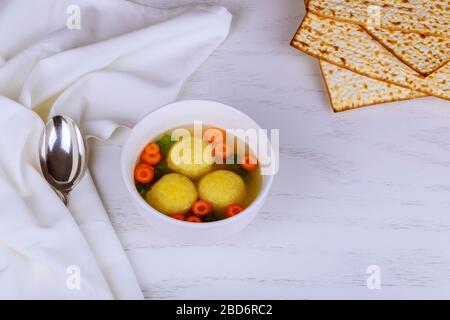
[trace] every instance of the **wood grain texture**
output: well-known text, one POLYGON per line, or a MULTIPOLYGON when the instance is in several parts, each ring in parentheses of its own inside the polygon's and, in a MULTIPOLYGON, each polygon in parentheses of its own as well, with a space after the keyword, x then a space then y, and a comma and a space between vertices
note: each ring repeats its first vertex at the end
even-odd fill
MULTIPOLYGON (((210 2, 226 6, 234 15, 233 28, 229 38, 195 74, 183 89, 180 99, 210 99, 230 104, 245 112, 266 128, 281 128, 281 166, 266 204, 254 222, 240 234, 222 243, 202 246, 190 246, 170 240, 156 234, 134 210, 118 176, 105 186, 101 182, 119 169, 119 144, 94 142, 92 158, 95 179, 110 217, 135 270, 147 299, 248 298, 305 299, 318 298, 450 298, 450 141, 450 102, 432 98, 419 99, 336 114, 330 109, 317 61, 290 47, 289 43, 304 12, 303 2, 295 0, 222 0, 210 2), (374 264, 381 267, 381 290, 367 290, 366 285, 366 267, 374 264)), ((155 6, 171 7, 195 1, 167 0, 163 1, 139 0, 155 6)))

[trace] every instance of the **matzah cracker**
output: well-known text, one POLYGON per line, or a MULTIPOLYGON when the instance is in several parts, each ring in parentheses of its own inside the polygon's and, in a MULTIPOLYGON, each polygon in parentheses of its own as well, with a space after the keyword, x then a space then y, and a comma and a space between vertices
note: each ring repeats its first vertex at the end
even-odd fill
POLYGON ((379 10, 381 19, 380 20, 382 29, 412 32, 439 37, 450 38, 450 0, 346 0, 309 0, 308 5, 308 9, 312 12, 322 16, 358 24, 363 26, 367 26, 367 22, 372 20, 374 9, 379 10))
POLYGON ((291 44, 306 53, 315 57, 371 78, 387 82, 423 93, 450 100, 450 83, 449 78, 450 70, 449 63, 436 72, 436 77, 426 79, 402 63, 385 48, 364 31, 360 26, 317 16, 308 12, 291 44))
POLYGON ((339 112, 351 109, 374 105, 384 103, 423 97, 426 95, 402 87, 396 86, 386 82, 372 79, 337 66, 324 61, 320 61, 321 69, 324 77, 332 107, 335 112, 339 112))
MULTIPOLYGON (((387 30, 377 26, 371 27, 365 23, 360 25, 369 33, 402 61, 420 74, 426 76, 435 71, 450 61, 450 39, 439 37, 427 36, 422 34, 399 31, 387 30)), ((308 6, 308 1, 305 1, 305 5, 308 6)))
POLYGON ((403 62, 422 75, 427 76, 437 70, 450 61, 450 39, 430 36, 426 36, 416 33, 407 33, 400 31, 394 31, 375 28, 365 30, 370 34, 403 62))
MULTIPOLYGON (((404 88, 400 87, 381 81, 372 79, 324 61, 319 60, 320 68, 323 75, 328 94, 332 108, 336 112, 341 112, 347 110, 391 102, 423 97, 427 95, 404 88)), ((305 1, 306 6, 308 1, 305 1)))

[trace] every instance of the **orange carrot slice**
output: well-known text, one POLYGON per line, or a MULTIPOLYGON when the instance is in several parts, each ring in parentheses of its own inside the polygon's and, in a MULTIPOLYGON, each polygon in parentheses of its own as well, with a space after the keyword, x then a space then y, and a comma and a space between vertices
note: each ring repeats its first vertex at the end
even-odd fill
POLYGON ((154 172, 155 174, 154 168, 147 164, 143 163, 141 163, 135 168, 134 177, 137 182, 144 184, 151 182, 154 177, 154 172))
POLYGON ((231 148, 225 143, 218 143, 214 148, 213 152, 215 157, 216 157, 219 159, 224 159, 228 158, 231 154, 231 148))
POLYGON ((182 213, 176 213, 169 216, 171 217, 178 220, 185 221, 186 219, 185 215, 182 213))
POLYGON ((192 211, 195 216, 200 217, 204 217, 211 213, 213 210, 213 206, 208 202, 204 200, 198 200, 194 202, 192 206, 192 211))
POLYGON ((241 163, 241 167, 245 170, 247 171, 251 171, 255 170, 258 166, 258 162, 256 158, 250 155, 245 155, 242 159, 241 163))
POLYGON ((152 155, 146 154, 148 153, 143 152, 141 156, 141 160, 147 164, 153 166, 157 164, 161 161, 161 154, 159 153, 152 155))
POLYGON ((160 148, 158 144, 156 143, 150 143, 145 147, 144 152, 144 153, 152 156, 157 154, 160 153, 160 148))
POLYGON ((192 215, 190 217, 189 215, 186 219, 187 222, 200 223, 202 222, 202 219, 196 216, 192 215))
POLYGON ((238 204, 234 204, 227 206, 225 209, 225 217, 228 218, 236 215, 243 211, 243 208, 238 204))
POLYGON ((225 134, 224 130, 217 128, 209 128, 205 130, 203 137, 204 140, 209 142, 211 144, 216 143, 220 143, 224 141, 225 139, 225 134))

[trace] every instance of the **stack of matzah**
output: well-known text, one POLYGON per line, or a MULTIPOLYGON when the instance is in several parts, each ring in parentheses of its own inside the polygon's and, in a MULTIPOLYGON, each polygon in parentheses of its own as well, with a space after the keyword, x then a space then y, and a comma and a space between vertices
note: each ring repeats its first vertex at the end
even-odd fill
POLYGON ((428 96, 434 96, 444 99, 450 100, 450 8, 450 0, 308 0, 307 5, 307 13, 291 43, 293 47, 319 59, 334 112, 388 102, 428 96))

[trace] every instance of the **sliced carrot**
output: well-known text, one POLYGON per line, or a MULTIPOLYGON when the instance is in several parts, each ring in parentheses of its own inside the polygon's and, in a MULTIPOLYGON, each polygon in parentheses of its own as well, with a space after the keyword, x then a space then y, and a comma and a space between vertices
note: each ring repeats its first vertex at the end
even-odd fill
POLYGON ((200 223, 203 222, 202 219, 196 216, 192 215, 191 215, 187 217, 186 220, 188 222, 200 223))
POLYGON ((211 213, 213 210, 213 206, 208 202, 204 200, 198 200, 194 202, 192 206, 192 211, 195 216, 200 217, 204 217, 211 213))
POLYGON ((213 152, 215 157, 219 159, 224 159, 228 158, 231 154, 231 150, 230 146, 225 143, 218 143, 214 148, 213 152))
POLYGON ((151 155, 155 155, 159 153, 160 153, 160 148, 158 144, 156 143, 150 143, 145 147, 144 152, 144 153, 153 156, 151 155))
POLYGON ((238 204, 234 204, 227 206, 225 209, 225 217, 228 218, 236 215, 243 211, 243 208, 238 204))
POLYGON ((258 162, 256 158, 253 156, 249 155, 245 155, 242 159, 241 163, 241 167, 245 170, 247 171, 251 171, 255 170, 258 166, 258 162))
POLYGON ((147 164, 151 165, 155 165, 159 163, 161 159, 161 155, 162 154, 158 153, 154 155, 150 155, 144 152, 143 152, 141 156, 141 160, 147 164))
POLYGON ((217 128, 209 128, 205 130, 203 137, 204 140, 209 142, 210 144, 215 143, 220 143, 224 141, 225 139, 225 131, 221 129, 217 128))
POLYGON ((149 165, 144 163, 140 163, 135 169, 134 176, 135 180, 140 183, 145 184, 151 182, 154 177, 155 169, 149 165))
POLYGON ((178 220, 185 221, 186 219, 185 215, 182 213, 176 213, 169 216, 171 217, 178 220))

